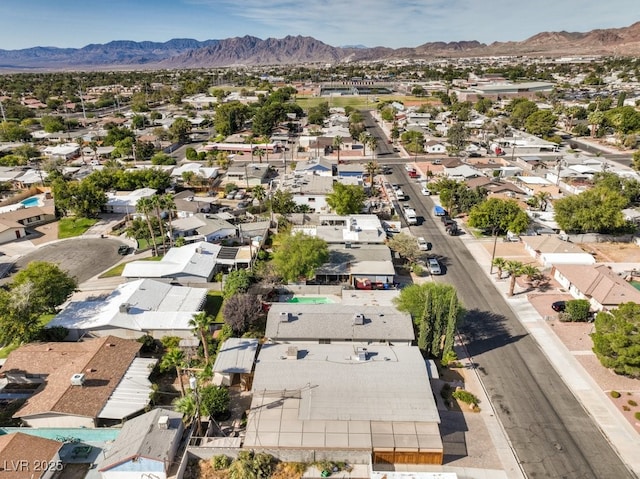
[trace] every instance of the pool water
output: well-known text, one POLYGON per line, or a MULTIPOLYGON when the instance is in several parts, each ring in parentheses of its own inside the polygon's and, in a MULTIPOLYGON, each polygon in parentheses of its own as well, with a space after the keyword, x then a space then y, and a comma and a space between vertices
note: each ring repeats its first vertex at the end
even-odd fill
POLYGON ((31 207, 39 206, 40 202, 40 201, 39 197, 35 196, 27 198, 25 200, 21 201, 21 204, 28 208, 31 207))
POLYGON ((66 439, 75 438, 82 442, 105 442, 114 440, 119 435, 120 429, 96 428, 98 429, 86 428, 20 428, 6 427, 0 429, 0 435, 16 432, 20 432, 44 438, 63 441, 66 439))
POLYGON ((294 297, 286 301, 288 303, 307 304, 327 304, 334 303, 329 298, 325 297, 294 297))

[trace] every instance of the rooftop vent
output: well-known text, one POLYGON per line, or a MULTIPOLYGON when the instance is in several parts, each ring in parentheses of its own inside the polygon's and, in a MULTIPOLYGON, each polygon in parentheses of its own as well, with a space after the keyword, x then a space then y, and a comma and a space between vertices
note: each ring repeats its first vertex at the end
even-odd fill
POLYGON ((364 315, 360 313, 356 313, 353 317, 353 324, 356 325, 363 325, 365 320, 364 315))
POLYGON ((364 348, 358 348, 356 352, 357 352, 357 361, 366 361, 367 359, 367 350, 364 348))
POLYGON ((195 249, 195 253, 198 254, 202 254, 203 251, 201 247, 198 247, 195 249))
POLYGON ((288 346, 286 357, 287 355, 287 359, 294 359, 294 360, 298 359, 298 348, 295 346, 290 346, 289 348, 288 346))
POLYGON ((158 417, 158 429, 169 429, 169 416, 165 415, 158 417))
POLYGON ((78 374, 73 374, 70 381, 72 386, 83 386, 85 381, 85 374, 81 373, 76 373, 78 374))
POLYGON ((128 313, 131 307, 132 306, 128 303, 121 303, 119 307, 119 312, 122 313, 128 313))
POLYGON ((282 322, 288 322, 289 320, 289 313, 283 311, 279 313, 279 321, 282 322))

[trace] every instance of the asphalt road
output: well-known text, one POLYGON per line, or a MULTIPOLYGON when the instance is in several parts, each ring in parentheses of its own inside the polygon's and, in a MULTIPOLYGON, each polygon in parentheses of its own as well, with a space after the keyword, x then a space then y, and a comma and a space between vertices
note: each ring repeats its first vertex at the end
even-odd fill
POLYGON ((57 264, 81 283, 109 268, 123 258, 117 252, 118 246, 125 244, 116 240, 105 238, 75 238, 43 246, 19 259, 14 268, 18 270, 33 261, 45 261, 57 264))
POLYGON ((459 331, 467 340, 467 348, 473 358, 489 397, 506 431, 524 471, 529 478, 631 478, 635 477, 625 466, 597 426, 561 379, 544 355, 533 338, 529 336, 503 298, 496 290, 459 238, 446 235, 440 221, 432 215, 433 203, 430 198, 422 196, 417 182, 408 178, 402 166, 394 165, 389 181, 400 184, 404 192, 410 197, 409 202, 424 219, 419 226, 410 227, 415 235, 424 237, 433 244, 432 255, 438 257, 446 274, 435 279, 454 285, 468 313, 459 331))

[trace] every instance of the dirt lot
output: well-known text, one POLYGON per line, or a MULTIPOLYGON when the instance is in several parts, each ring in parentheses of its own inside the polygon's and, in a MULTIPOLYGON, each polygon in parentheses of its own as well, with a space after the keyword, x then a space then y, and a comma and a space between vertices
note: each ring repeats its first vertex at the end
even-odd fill
POLYGON ((596 260, 598 262, 614 262, 629 263, 640 262, 640 247, 633 243, 584 243, 579 245, 585 252, 595 254, 596 260))

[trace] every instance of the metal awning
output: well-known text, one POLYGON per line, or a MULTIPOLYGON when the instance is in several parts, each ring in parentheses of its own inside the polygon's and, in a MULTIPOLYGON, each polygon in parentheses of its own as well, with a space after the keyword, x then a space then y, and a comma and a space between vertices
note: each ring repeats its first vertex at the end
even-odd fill
POLYGON ((103 419, 121 419, 126 418, 142 410, 149 404, 152 383, 148 379, 154 366, 157 362, 157 359, 149 358, 135 358, 124 375, 120 382, 110 396, 101 412, 99 413, 98 418, 103 419))

